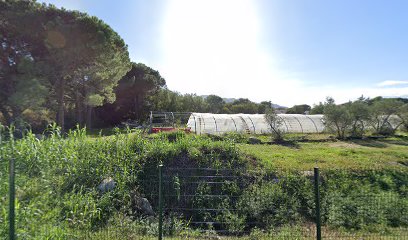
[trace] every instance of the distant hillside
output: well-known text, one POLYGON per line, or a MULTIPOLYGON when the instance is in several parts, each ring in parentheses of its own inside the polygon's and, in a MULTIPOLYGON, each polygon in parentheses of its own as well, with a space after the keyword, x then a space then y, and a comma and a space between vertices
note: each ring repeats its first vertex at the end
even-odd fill
POLYGON ((404 102, 404 103, 408 103, 408 95, 404 95, 400 97, 398 97, 384 96, 383 98, 393 99, 404 102))

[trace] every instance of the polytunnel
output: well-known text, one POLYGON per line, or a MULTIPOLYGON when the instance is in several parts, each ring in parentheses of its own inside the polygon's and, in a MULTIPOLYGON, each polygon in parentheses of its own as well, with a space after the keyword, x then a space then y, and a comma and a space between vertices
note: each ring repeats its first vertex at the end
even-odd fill
MULTIPOLYGON (((191 113, 191 114, 188 120, 187 126, 191 131, 197 134, 221 134, 229 132, 233 132, 253 134, 262 134, 270 132, 264 117, 264 114, 222 114, 200 113, 191 113)), ((324 131, 323 115, 312 115, 290 114, 278 114, 278 116, 282 121, 280 128, 284 131, 290 133, 319 133, 324 131)))

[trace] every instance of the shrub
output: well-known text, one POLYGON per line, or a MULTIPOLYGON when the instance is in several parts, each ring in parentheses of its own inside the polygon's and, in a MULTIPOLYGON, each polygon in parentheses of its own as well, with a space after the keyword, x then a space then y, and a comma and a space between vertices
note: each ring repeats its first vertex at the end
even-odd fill
POLYGON ((277 226, 297 221, 300 217, 298 210, 300 207, 300 201, 295 197, 287 193, 280 184, 269 182, 261 182, 263 183, 253 185, 246 189, 244 191, 239 201, 238 206, 246 215, 249 220, 255 222, 259 222, 263 227, 270 226, 277 226))
POLYGON ((247 143, 248 141, 248 136, 245 134, 234 132, 228 132, 223 135, 223 138, 226 140, 231 141, 235 143, 247 143))
POLYGON ((391 99, 382 99, 382 100, 374 102, 370 109, 370 117, 369 122, 372 127, 377 134, 386 135, 390 135, 394 133, 399 126, 403 123, 401 119, 395 119, 395 117, 399 112, 401 108, 402 110, 403 103, 397 100, 391 99), (396 120, 398 121, 393 123, 395 124, 390 124, 396 120))
POLYGON ((283 141, 284 137, 285 131, 283 127, 283 119, 278 116, 275 109, 273 108, 267 108, 265 112, 264 118, 267 125, 271 134, 272 141, 274 140, 278 142, 283 141))
POLYGON ((329 103, 325 106, 324 111, 324 119, 325 125, 329 130, 334 131, 339 139, 344 139, 346 136, 347 131, 349 130, 353 121, 352 117, 346 106, 340 105, 335 105, 334 102, 333 103, 329 103))

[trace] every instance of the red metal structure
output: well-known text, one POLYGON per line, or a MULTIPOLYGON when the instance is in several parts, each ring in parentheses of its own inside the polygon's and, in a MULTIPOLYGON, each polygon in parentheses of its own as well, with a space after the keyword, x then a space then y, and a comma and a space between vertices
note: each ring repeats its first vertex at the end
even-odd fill
POLYGON ((187 112, 186 113, 174 112, 153 112, 153 110, 150 114, 150 133, 168 132, 175 131, 179 131, 177 130, 183 131, 187 133, 191 133, 191 128, 187 127, 186 126, 191 113, 187 112))

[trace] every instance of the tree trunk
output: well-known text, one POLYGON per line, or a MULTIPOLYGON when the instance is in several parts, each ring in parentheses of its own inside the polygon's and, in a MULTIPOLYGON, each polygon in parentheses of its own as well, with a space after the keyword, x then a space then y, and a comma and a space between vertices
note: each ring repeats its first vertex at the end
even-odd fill
POLYGON ((80 93, 78 92, 76 92, 75 101, 76 101, 75 105, 76 109, 76 113, 77 123, 78 124, 81 126, 83 125, 83 120, 82 109, 82 105, 80 97, 80 93))
POLYGON ((134 104, 135 104, 134 108, 135 112, 135 119, 138 119, 139 117, 139 96, 140 95, 136 94, 134 100, 134 104))
POLYGON ((87 112, 86 123, 86 127, 89 129, 91 129, 92 125, 91 127, 92 121, 92 112, 93 108, 91 106, 87 106, 87 112))
POLYGON ((65 110, 64 105, 65 83, 65 79, 63 78, 62 77, 59 81, 58 88, 59 88, 57 92, 58 92, 57 99, 58 106, 57 117, 57 124, 61 127, 61 131, 64 132, 65 130, 65 125, 64 127, 65 121, 64 123, 65 118, 64 113, 65 110))
POLYGON ((6 125, 10 126, 12 123, 13 122, 12 117, 8 111, 6 111, 8 110, 4 108, 0 108, 0 111, 2 114, 6 123, 6 125))

